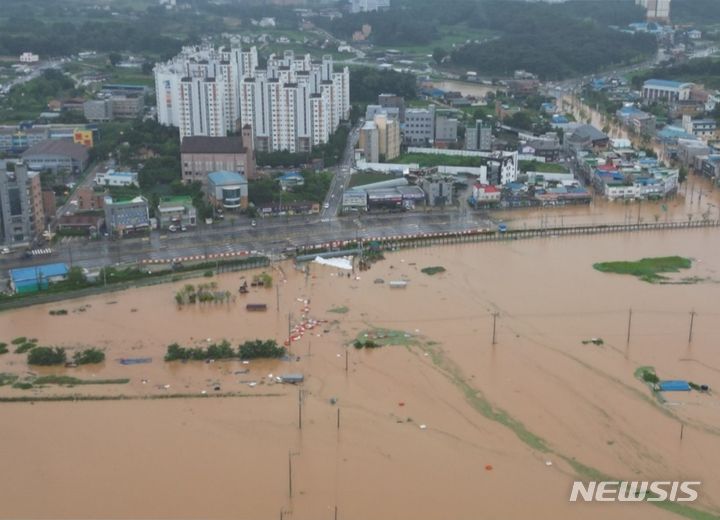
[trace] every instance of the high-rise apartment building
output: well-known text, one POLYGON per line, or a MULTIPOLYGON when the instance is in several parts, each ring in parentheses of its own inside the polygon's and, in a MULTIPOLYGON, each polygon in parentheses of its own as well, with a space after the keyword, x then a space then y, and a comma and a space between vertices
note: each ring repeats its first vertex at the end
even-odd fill
POLYGON ((313 146, 325 143, 341 121, 349 118, 350 107, 349 92, 349 71, 334 72, 332 56, 325 56, 319 61, 313 61, 309 55, 296 57, 293 51, 285 51, 282 56, 270 55, 265 69, 258 68, 257 51, 253 46, 248 52, 237 48, 215 50, 209 47, 193 47, 185 49, 171 61, 156 66, 155 73, 159 123, 180 127, 181 139, 186 136, 225 136, 229 132, 236 132, 242 127, 251 127, 255 150, 272 151, 308 152, 313 146))

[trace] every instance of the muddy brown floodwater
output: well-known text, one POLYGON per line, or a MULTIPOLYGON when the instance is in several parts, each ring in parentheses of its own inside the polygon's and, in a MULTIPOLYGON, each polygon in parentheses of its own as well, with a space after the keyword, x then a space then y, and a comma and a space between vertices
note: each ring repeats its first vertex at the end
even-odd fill
MULTIPOLYGON (((256 289, 228 304, 177 308, 173 295, 182 284, 168 284, 0 313, 0 342, 20 336, 36 337, 40 344, 77 348, 94 345, 106 350, 108 360, 96 367, 33 370, 42 374, 63 374, 85 379, 130 378, 127 384, 22 389, 0 386, 0 397, 72 395, 138 398, 125 400, 0 402, 0 518, 145 518, 274 519, 333 519, 369 519, 459 519, 482 518, 654 519, 677 518, 676 513, 647 503, 569 503, 570 488, 575 479, 700 480, 699 501, 681 512, 692 518, 713 518, 720 513, 720 402, 715 393, 669 393, 663 403, 633 375, 639 366, 653 366, 662 379, 685 379, 720 389, 720 231, 708 229, 458 245, 392 253, 357 278, 340 277, 334 269, 313 264, 308 278, 285 263, 286 282, 274 271, 277 289, 256 289), (163 362, 168 343, 201 344, 226 338, 234 343, 255 338, 286 340, 289 314, 294 325, 302 316, 308 299, 307 316, 326 321, 292 344, 292 361, 163 362), (680 254, 694 259, 692 269, 673 278, 694 276, 700 283, 652 285, 630 277, 596 272, 593 262, 680 254), (363 351, 345 347, 355 336, 376 327, 399 331, 395 345, 363 351), (307 377, 302 387, 274 384, 268 375, 301 372, 307 377), (152 357, 150 364, 124 366, 116 360, 129 357, 152 357), (266 313, 247 313, 247 302, 268 304, 266 313), (420 268, 441 265, 447 272, 428 277, 420 268), (409 280, 406 289, 391 289, 389 280, 409 280), (692 343, 688 343, 690 312, 695 311, 692 343), (496 344, 492 345, 493 313, 497 313, 496 344), (588 338, 603 338, 604 345, 582 344, 588 338), (68 309, 67 316, 50 316, 49 310, 68 309), (302 429, 298 427, 300 389, 302 393, 302 429), (629 345, 627 338, 629 308, 633 310, 629 345), (345 306, 347 313, 328 312, 345 306)), ((0 371, 26 377, 29 370, 23 354, 0 355, 0 371)), ((213 278, 236 295, 240 273, 213 278)))

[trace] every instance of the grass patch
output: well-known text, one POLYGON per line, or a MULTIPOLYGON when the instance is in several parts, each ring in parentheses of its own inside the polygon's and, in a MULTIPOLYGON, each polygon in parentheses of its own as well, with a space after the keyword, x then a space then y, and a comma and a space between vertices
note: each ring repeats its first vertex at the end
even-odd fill
POLYGON ((340 314, 345 314, 349 312, 349 308, 346 306, 340 306, 336 307, 333 307, 326 312, 330 312, 340 314))
POLYGON ((364 346, 369 342, 376 344, 376 346, 385 346, 389 345, 404 346, 417 345, 421 342, 413 335, 400 330, 396 330, 379 328, 374 328, 361 331, 354 340, 353 344, 359 342, 364 346))
POLYGON ((0 342, 0 355, 8 353, 9 351, 7 344, 5 343, 0 342))
POLYGON ((440 154, 406 153, 389 162, 406 164, 409 163, 416 163, 423 167, 446 166, 469 167, 479 167, 487 164, 486 158, 475 156, 460 156, 440 154))
POLYGON ((14 374, 6 373, 0 373, 0 386, 3 386, 12 384, 16 382, 18 378, 18 376, 14 374))
POLYGON ((27 342, 28 341, 26 337, 15 337, 11 342, 11 344, 16 345, 20 345, 27 342))
POLYGON ((690 259, 678 256, 670 256, 668 257, 644 258, 637 261, 618 261, 597 263, 593 264, 593 268, 601 272, 610 273, 632 275, 643 281, 651 283, 658 283, 669 279, 659 273, 667 273, 678 272, 682 269, 687 269, 691 267, 692 263, 690 259))
POLYGON ((431 276, 436 274, 445 272, 447 270, 442 266, 432 266, 430 267, 426 267, 420 270, 423 273, 431 276))

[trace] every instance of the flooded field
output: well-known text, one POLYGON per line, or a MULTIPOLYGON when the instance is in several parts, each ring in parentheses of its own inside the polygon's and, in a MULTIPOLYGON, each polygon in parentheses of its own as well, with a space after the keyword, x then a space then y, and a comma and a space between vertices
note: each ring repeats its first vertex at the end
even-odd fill
POLYGON ((23 336, 70 350, 92 346, 105 349, 107 360, 97 367, 29 369, 22 354, 0 355, 0 372, 26 377, 29 373, 70 375, 84 380, 127 378, 126 384, 22 389, 0 386, 0 397, 77 395, 128 400, 0 402, 4 438, 0 447, 0 517, 65 518, 116 517, 273 519, 362 519, 527 518, 620 519, 711 518, 720 513, 720 401, 715 393, 666 393, 664 402, 634 375, 639 366, 652 366, 661 379, 685 379, 720 389, 720 309, 720 230, 709 229, 459 245, 393 253, 367 271, 348 276, 326 266, 311 265, 309 277, 285 264, 273 273, 275 286, 240 295, 241 273, 212 278, 236 297, 235 302, 178 307, 173 297, 182 284, 164 285, 0 313, 0 342, 23 336), (645 503, 568 503, 572 482, 577 479, 690 480, 702 481, 695 509, 671 510, 645 503), (234 344, 254 338, 286 340, 289 327, 308 317, 323 321, 291 346, 292 358, 272 361, 163 362, 167 344, 202 345, 225 338, 234 344), (592 263, 672 255, 693 258, 693 266, 669 281, 692 277, 695 283, 648 284, 633 277, 595 272, 592 263), (350 347, 356 337, 396 343, 376 349, 350 347), (302 386, 277 384, 275 375, 304 373, 302 386), (266 303, 267 312, 246 312, 246 303, 266 303), (123 366, 118 359, 151 358, 149 363, 123 366), (420 271, 427 266, 443 266, 447 271, 430 276, 420 271), (408 280, 405 289, 390 289, 389 281, 408 280), (52 317, 48 311, 62 308, 69 314, 52 317), (694 310, 692 342, 688 328, 694 310))

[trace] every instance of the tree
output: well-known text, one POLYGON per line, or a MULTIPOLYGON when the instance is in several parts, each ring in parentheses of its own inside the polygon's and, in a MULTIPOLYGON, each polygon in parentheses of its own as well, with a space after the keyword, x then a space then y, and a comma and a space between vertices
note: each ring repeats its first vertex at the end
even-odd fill
POLYGON ((108 54, 108 59, 110 63, 113 67, 117 66, 122 60, 122 55, 116 52, 112 52, 108 54))
POLYGON ((446 50, 440 47, 436 47, 433 51, 432 56, 436 64, 440 65, 443 61, 449 54, 446 50))
POLYGON ((95 364, 102 363, 105 359, 105 352, 95 348, 92 348, 73 353, 73 361, 79 365, 90 364, 95 364))
POLYGON ((33 365, 46 366, 64 364, 66 361, 66 356, 65 349, 58 347, 53 348, 51 347, 37 347, 29 351, 28 356, 28 364, 33 365))

